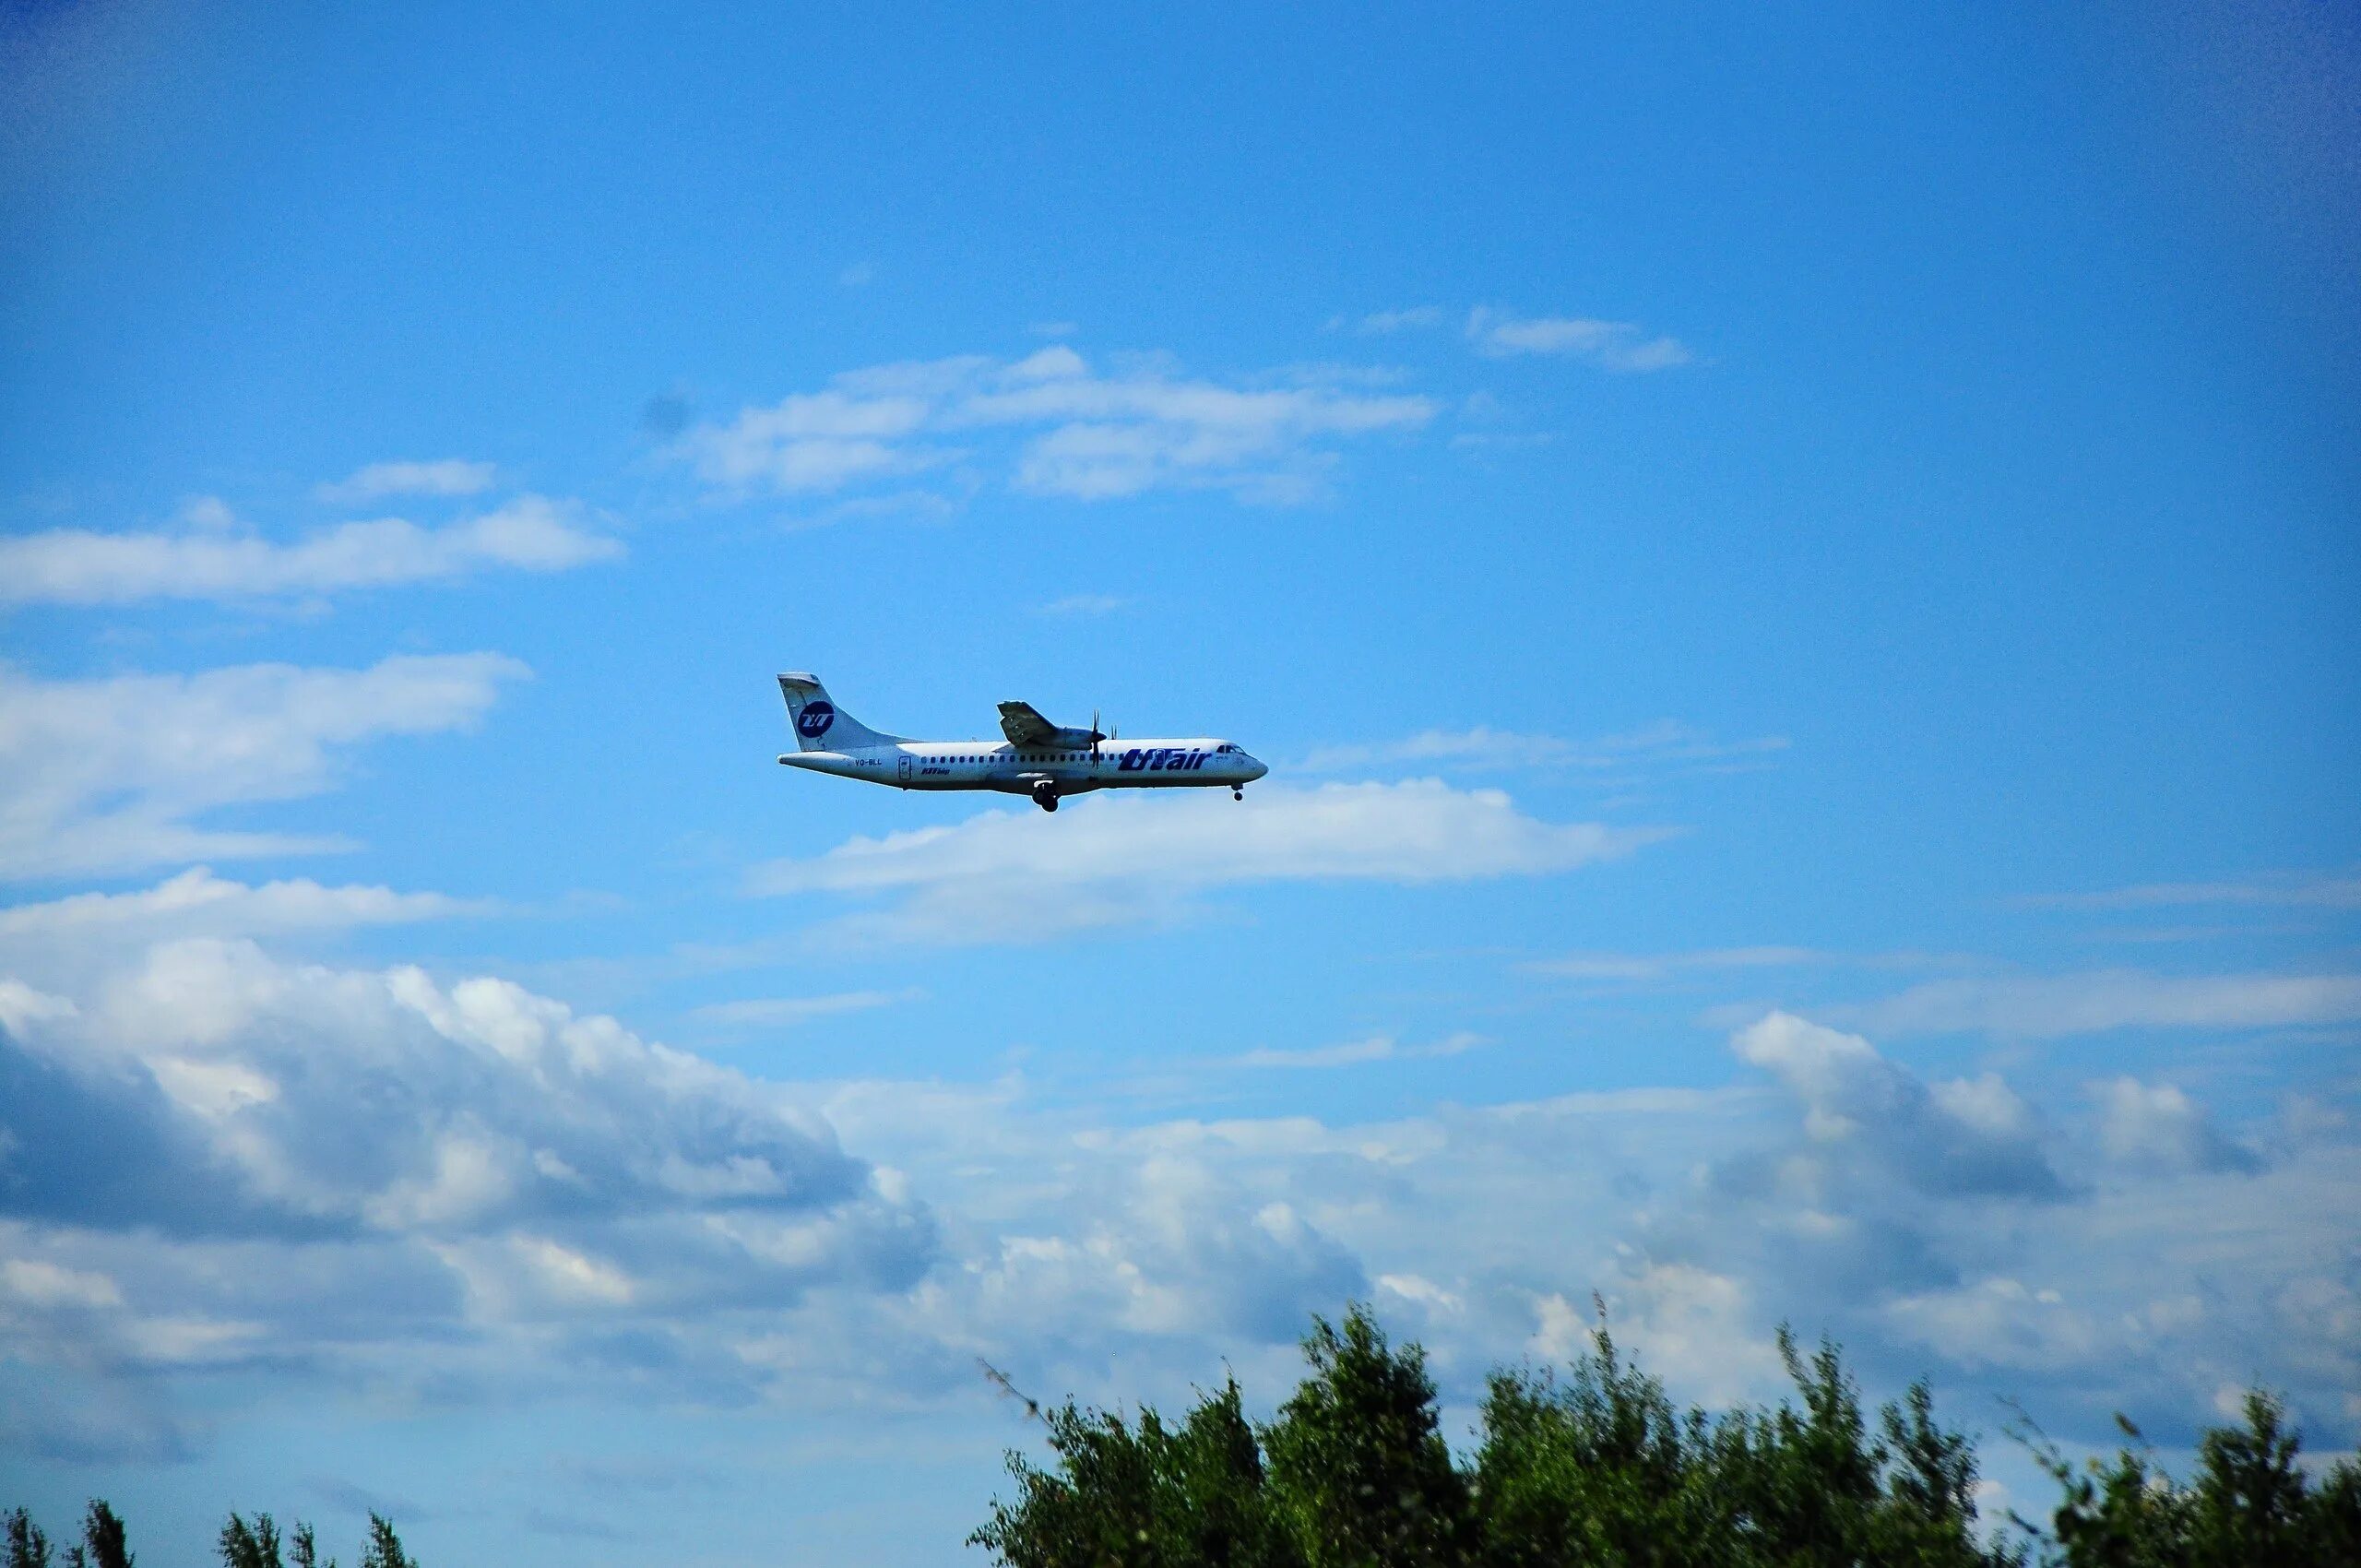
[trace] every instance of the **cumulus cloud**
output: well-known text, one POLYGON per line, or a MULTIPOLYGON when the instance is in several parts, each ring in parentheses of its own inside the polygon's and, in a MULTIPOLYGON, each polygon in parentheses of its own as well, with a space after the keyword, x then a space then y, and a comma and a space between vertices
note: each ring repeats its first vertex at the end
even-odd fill
POLYGON ((177 532, 111 533, 75 529, 49 530, 0 540, 0 603, 119 604, 159 599, 238 599, 311 594, 454 578, 491 566, 552 572, 623 554, 619 540, 583 529, 575 505, 528 494, 478 516, 440 527, 426 527, 397 517, 351 522, 314 530, 284 543, 210 526, 177 532))
POLYGON ((1903 1338, 1940 1351, 1950 1360, 1971 1367, 2056 1372, 2094 1360, 2107 1349, 2108 1328, 2069 1304, 2055 1287, 2030 1288, 2014 1277, 1995 1277, 1955 1287, 1899 1295, 1885 1306, 1885 1315, 1903 1338))
POLYGON ((2042 1148, 2043 1129, 2032 1108, 1995 1075, 1928 1085, 1883 1056, 1867 1039, 1775 1011, 1734 1036, 1733 1047, 1741 1059, 1773 1074, 1804 1107, 1804 1129, 1811 1144, 1865 1158, 1882 1177, 1897 1177, 1933 1195, 1989 1194, 2048 1199, 2061 1196, 2065 1187, 2042 1148))
POLYGON ((1609 371, 1641 374, 1689 364, 1694 356, 1684 344, 1670 336, 1650 336, 1632 323, 1573 317, 1522 317, 1491 307, 1477 307, 1469 314, 1465 333, 1478 352, 1493 358, 1546 355, 1575 358, 1609 371))
POLYGON ((878 936, 951 943, 1024 941, 1074 930, 1171 917, 1197 895, 1227 885, 1270 881, 1363 880, 1418 884, 1560 873, 1629 853, 1663 836, 1662 830, 1546 822, 1525 815, 1500 790, 1465 790, 1427 778, 1398 783, 1260 788, 1242 803, 1210 797, 1143 802, 1124 795, 1088 797, 1053 821, 1031 811, 988 810, 961 824, 853 839, 816 858, 771 861, 749 876, 753 892, 777 895, 817 892, 891 900, 886 911, 859 921, 857 929, 878 936), (1018 885, 1029 890, 1025 921, 1010 921, 1005 890, 1018 885))
POLYGON ((493 464, 453 458, 429 461, 387 461, 366 465, 341 481, 318 486, 314 493, 321 501, 333 504, 373 501, 392 495, 409 494, 449 497, 476 494, 491 487, 497 473, 493 464))
POLYGON ((2342 1131, 2319 1135, 2268 1169, 2191 1168, 2167 1192, 2110 1157, 2095 1125, 2047 1116, 1996 1075, 1927 1083, 1853 1037, 1777 1018, 1733 1043, 1772 1074, 1776 1088, 1641 1089, 1336 1123, 1301 1115, 1138 1123, 1035 1095, 1026 1085, 850 1084, 817 1094, 833 1123, 925 1193, 959 1192, 943 1215, 949 1250, 976 1263, 939 1277, 896 1318, 915 1341, 954 1333, 1046 1389, 1135 1399, 1180 1389, 1218 1353, 1253 1380, 1288 1375, 1284 1336, 1346 1279, 1366 1279, 1396 1328, 1427 1342, 1449 1394, 1465 1398, 1505 1344, 1553 1360, 1580 1349, 1599 1292, 1616 1333, 1688 1398, 1775 1396, 1783 1384, 1771 1334, 1782 1319, 1837 1336, 1855 1365, 1889 1389, 1931 1370, 1951 1400, 2023 1393, 2026 1369, 2055 1374, 2048 1410, 2102 1439, 2115 1408, 2202 1418, 2216 1383, 2263 1375, 2292 1393, 2324 1440, 2351 1427, 2334 1401, 2361 1361, 2339 1325, 2361 1320, 2354 1294, 2337 1282, 2338 1192, 2361 1171, 2361 1146, 2342 1131), (1280 1267, 1276 1300, 1232 1296, 1260 1213, 1275 1203, 1322 1241, 1280 1267), (1159 1204, 1146 1188, 1169 1183, 1189 1200, 1159 1204))
POLYGON ((1318 493, 1338 441, 1422 427, 1437 410, 1424 397, 1370 395, 1331 375, 1299 376, 1291 385, 1234 386, 1180 375, 1158 363, 1143 362, 1103 372, 1062 343, 1013 362, 977 356, 872 367, 836 375, 826 388, 742 410, 733 422, 693 427, 670 449, 707 483, 724 492, 814 495, 963 461, 993 466, 1015 489, 1083 500, 1109 500, 1158 488, 1216 489, 1252 502, 1296 502, 1318 493))
POLYGON ((2091 1086, 2097 1105, 2100 1145, 2108 1158, 2134 1168, 2173 1173, 2201 1170, 2250 1171, 2260 1168, 2256 1155, 2222 1135, 2202 1106, 2174 1085, 2144 1083, 2127 1074, 2091 1086))
MULTIPOLYGON (((1661 1262, 1631 1255, 1602 1278, 1596 1303, 1605 1309, 1605 1324, 1623 1350, 1691 1399, 1723 1405, 1762 1399, 1779 1384, 1783 1369, 1774 1336, 1764 1331, 1762 1307, 1743 1280, 1690 1262, 1661 1262)), ((1548 1362, 1565 1363, 1594 1350, 1600 1320, 1559 1293, 1540 1295, 1535 1304, 1536 1328, 1526 1344, 1530 1354, 1548 1362)))
POLYGON ((481 979, 443 987, 414 968, 374 973, 285 964, 247 941, 192 938, 161 943, 78 1002, 71 1016, 42 1018, 17 1034, 16 1071, 46 1086, 54 1117, 10 1111, 10 1211, 21 1218, 75 1218, 90 1224, 252 1228, 298 1234, 422 1230, 446 1237, 563 1224, 577 1212, 633 1212, 675 1205, 800 1208, 856 1194, 865 1180, 816 1120, 774 1105, 738 1075, 639 1039, 608 1018, 585 1018, 507 982, 481 979), (106 1129, 109 1108, 122 1122, 154 1126, 160 1146, 197 1151, 161 1190, 133 1183, 97 1193, 65 1179, 68 1146, 120 1144, 106 1129))
MULTIPOLYGON (((2154 1128, 2204 1114, 2142 1090, 2137 1133, 2045 1115, 1995 1074, 1926 1082, 1857 1037, 1777 1014, 1733 1039, 1745 1076, 1720 1089, 1647 1087, 1357 1122, 1291 1116, 1158 1120, 1003 1080, 760 1085, 500 980, 288 964, 241 940, 165 940, 67 995, 19 991, 0 1041, 0 1343, 89 1411, 185 1376, 267 1369, 278 1387, 363 1366, 378 1378, 436 1377, 466 1397, 623 1379, 635 1392, 692 1400, 936 1398, 968 1386, 979 1354, 1043 1393, 1171 1400, 1226 1358, 1253 1387, 1283 1387, 1306 1314, 1374 1293, 1396 1328, 1427 1341, 1449 1395, 1465 1398, 1505 1345, 1553 1359, 1578 1348, 1598 1291, 1617 1333, 1685 1396, 1718 1400, 1776 1394, 1771 1330, 1782 1318, 1836 1335, 1876 1387, 1933 1369, 1952 1399, 2023 1390, 2027 1369, 2058 1378, 2049 1411, 2101 1432, 2109 1408, 2201 1409, 2219 1382, 2264 1375, 2289 1392, 2324 1441, 2350 1426, 2322 1403, 2352 1380, 2359 1305, 2337 1272, 2340 1194, 2361 1178, 2361 1143, 2323 1121, 2267 1168, 2194 1158, 2154 1128), (2152 1179, 2158 1148, 2179 1150, 2169 1194, 2152 1179)), ((1438 1049, 1379 1041, 1273 1051, 1266 1065, 1341 1065, 1438 1049)), ((173 1442, 170 1412, 125 1410, 117 1446, 173 1442)), ((75 1442, 63 1408, 30 1414, 54 1446, 75 1442)))
POLYGON ((2047 1039, 2130 1028, 2250 1028, 2349 1022, 2361 1017, 2361 976, 2336 973, 2169 976, 2125 968, 2049 976, 1985 976, 1931 981, 1879 1001, 1828 1011, 1883 1036, 1979 1031, 2014 1039, 2047 1039))
POLYGON ((699 1354, 724 1359, 744 1316, 776 1313, 814 1290, 902 1291, 925 1272, 936 1244, 927 1212, 888 1194, 870 1166, 846 1154, 825 1121, 757 1083, 494 978, 443 983, 412 968, 371 971, 285 963, 249 942, 196 938, 157 943, 58 1008, 13 1011, 0 1038, 0 1345, 72 1365, 101 1389, 193 1366, 322 1368, 391 1348, 426 1367, 481 1356, 487 1372, 522 1352, 547 1375, 597 1361, 614 1335, 706 1336, 699 1354))
POLYGON ((289 800, 318 793, 335 783, 341 749, 381 736, 423 734, 470 727, 491 707, 501 683, 528 675, 525 666, 497 654, 393 657, 363 671, 251 664, 186 675, 129 675, 52 682, 0 664, 0 879, 133 869, 160 863, 315 851, 343 847, 340 840, 203 827, 194 820, 210 809, 239 802, 289 800))

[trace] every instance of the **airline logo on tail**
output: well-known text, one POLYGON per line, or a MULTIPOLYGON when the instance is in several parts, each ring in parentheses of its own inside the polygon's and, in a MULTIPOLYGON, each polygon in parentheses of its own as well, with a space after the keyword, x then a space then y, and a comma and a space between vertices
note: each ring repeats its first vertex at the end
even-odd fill
POLYGON ((805 704, 796 720, 795 727, 799 735, 808 739, 818 739, 826 733, 836 719, 836 711, 832 703, 825 699, 815 699, 805 704))

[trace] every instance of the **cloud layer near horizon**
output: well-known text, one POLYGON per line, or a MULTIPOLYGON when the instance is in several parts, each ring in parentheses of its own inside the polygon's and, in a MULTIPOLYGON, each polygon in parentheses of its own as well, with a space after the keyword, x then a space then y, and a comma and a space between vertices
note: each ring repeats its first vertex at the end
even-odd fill
MULTIPOLYGON (((1774 1013, 1737 1032, 1728 1085, 1584 1093, 1351 1123, 1308 1117, 1145 1118, 1003 1082, 762 1085, 502 980, 291 963, 238 936, 131 941, 104 972, 0 982, 0 1319, 20 1372, 8 1440, 50 1454, 177 1453, 205 1440, 172 1391, 186 1379, 374 1380, 500 1401, 613 1383, 695 1406, 791 1395, 801 1405, 967 1396, 979 1353, 1047 1390, 1105 1399, 1172 1396, 1228 1356, 1252 1379, 1277 1384, 1308 1314, 1360 1296, 1430 1346, 1453 1398, 1504 1353, 1570 1354, 1601 1291, 1619 1335, 1687 1396, 1726 1401, 1776 1393, 1770 1332, 1782 1317, 1834 1334, 1871 1374, 2011 1392, 2038 1375, 2052 1410, 2184 1413, 2255 1375, 2288 1391, 2320 1438, 2354 1430, 2341 1396, 2361 1368, 2344 1324, 2361 1306, 2338 1261, 2338 1195, 2361 1176, 2354 1128, 2319 1113, 2227 1127, 2182 1086, 2118 1075, 2078 1101, 2038 1107, 1996 1073, 1928 1079, 1857 1035, 1774 1013)), ((1415 1049, 1359 1041, 1284 1063, 1374 1074, 1473 1040, 1415 1049)), ((1206 1070, 1255 1074, 1279 1063, 1245 1057, 1206 1070)))

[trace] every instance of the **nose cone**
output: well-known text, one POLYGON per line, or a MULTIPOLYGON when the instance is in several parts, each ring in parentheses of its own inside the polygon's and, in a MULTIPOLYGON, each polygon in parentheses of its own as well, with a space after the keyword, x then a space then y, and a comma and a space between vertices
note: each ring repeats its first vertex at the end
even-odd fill
POLYGON ((1245 758, 1248 778, 1251 780, 1263 778, 1269 771, 1268 766, 1250 754, 1245 758))

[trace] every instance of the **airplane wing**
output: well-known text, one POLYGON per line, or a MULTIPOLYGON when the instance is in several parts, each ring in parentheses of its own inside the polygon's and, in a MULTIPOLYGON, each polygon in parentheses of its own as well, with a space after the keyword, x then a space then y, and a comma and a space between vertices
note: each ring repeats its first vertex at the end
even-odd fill
POLYGON ((1049 746, 1059 734, 1058 727, 1052 725, 1030 705, 1023 702, 1003 702, 998 705, 1003 732, 1012 745, 1038 748, 1049 746))

